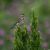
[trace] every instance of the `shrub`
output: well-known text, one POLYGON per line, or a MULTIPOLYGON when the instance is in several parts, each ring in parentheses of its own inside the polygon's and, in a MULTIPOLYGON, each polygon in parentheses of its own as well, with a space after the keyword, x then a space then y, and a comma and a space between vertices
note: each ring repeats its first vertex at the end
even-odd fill
POLYGON ((33 14, 31 26, 31 32, 28 32, 27 29, 26 24, 23 24, 23 29, 21 29, 20 23, 17 24, 17 28, 14 36, 14 43, 13 41, 14 45, 14 49, 12 50, 39 50, 40 42, 40 37, 38 31, 38 18, 33 15, 35 14, 33 14))

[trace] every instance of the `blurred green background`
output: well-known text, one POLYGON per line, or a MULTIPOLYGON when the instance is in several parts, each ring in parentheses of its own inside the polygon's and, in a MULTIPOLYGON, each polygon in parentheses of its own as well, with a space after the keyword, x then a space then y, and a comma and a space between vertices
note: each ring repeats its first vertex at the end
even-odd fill
POLYGON ((12 34, 12 32, 10 32, 11 30, 10 28, 11 28, 11 26, 13 26, 13 25, 17 21, 17 18, 21 17, 21 14, 24 13, 25 17, 27 20, 26 20, 27 24, 31 23, 31 20, 32 20, 32 13, 34 11, 35 16, 37 16, 39 21, 38 30, 40 32, 40 37, 41 37, 41 48, 45 48, 43 47, 44 45, 47 46, 48 45, 48 47, 45 47, 47 48, 50 49, 50 0, 0 0, 0 29, 3 29, 5 31, 5 35, 4 38, 3 37, 1 38, 3 40, 4 39, 4 41, 5 42, 4 45, 0 47, 1 48, 1 50, 11 50, 13 46, 13 44, 12 44, 12 40, 10 40, 9 36, 12 34), (43 44, 45 44, 43 45, 43 44), (10 46, 12 46, 10 47, 10 46), (7 49, 7 48, 9 48, 7 49), (10 44, 11 44, 11 45, 10 44))

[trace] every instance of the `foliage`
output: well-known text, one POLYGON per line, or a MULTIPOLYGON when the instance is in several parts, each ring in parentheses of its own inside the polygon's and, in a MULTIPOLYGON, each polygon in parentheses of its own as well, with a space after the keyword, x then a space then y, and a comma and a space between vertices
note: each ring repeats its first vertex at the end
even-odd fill
POLYGON ((14 43, 13 41, 14 45, 14 49, 12 50, 39 50, 40 42, 40 38, 37 28, 38 30, 38 24, 37 17, 34 16, 34 12, 33 15, 33 17, 31 27, 31 32, 30 33, 28 32, 25 24, 22 26, 24 26, 22 31, 22 28, 21 30, 20 23, 17 24, 17 28, 14 36, 14 43))

